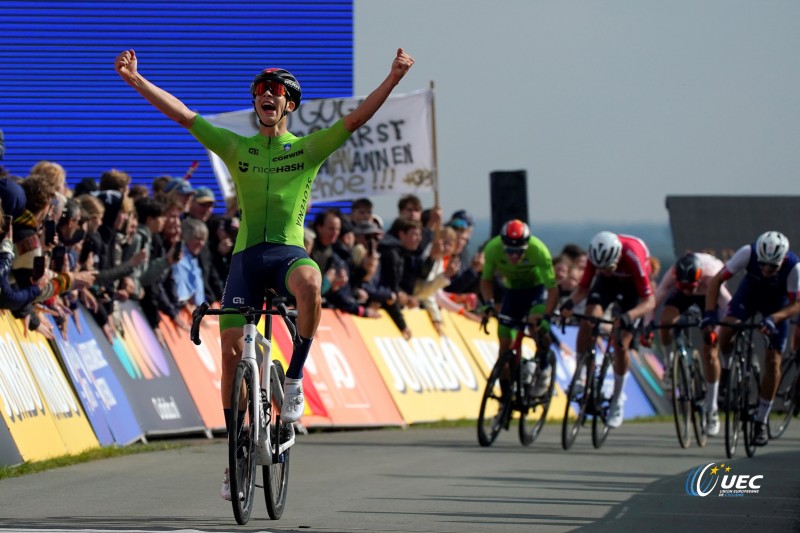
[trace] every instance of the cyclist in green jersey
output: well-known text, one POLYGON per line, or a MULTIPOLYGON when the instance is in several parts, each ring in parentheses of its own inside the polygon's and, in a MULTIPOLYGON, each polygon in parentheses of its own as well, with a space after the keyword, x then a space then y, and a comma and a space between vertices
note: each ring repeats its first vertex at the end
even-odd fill
MULTIPOLYGON (((504 291, 500 314, 516 320, 523 320, 527 317, 528 321, 540 334, 536 360, 542 369, 532 391, 533 396, 541 396, 549 382, 552 370, 549 366, 547 355, 550 343, 550 318, 557 304, 558 295, 551 255, 545 244, 530 233, 529 227, 524 222, 515 219, 507 222, 502 228, 500 234, 488 241, 484 248, 485 261, 480 283, 481 294, 485 303, 486 312, 495 309, 494 294, 494 277, 496 273, 502 277, 504 291)), ((514 333, 513 329, 499 321, 498 328, 499 355, 510 349, 514 333)))
MULTIPOLYGON (((303 413, 302 369, 321 316, 321 275, 318 267, 308 256, 303 248, 304 220, 313 182, 323 161, 347 140, 351 133, 367 122, 383 104, 414 62, 410 55, 398 48, 386 79, 352 111, 330 127, 299 138, 288 132, 286 116, 297 109, 301 99, 300 83, 285 69, 269 68, 256 75, 250 87, 254 110, 259 122, 259 134, 247 137, 213 126, 171 94, 156 86, 139 73, 137 57, 133 50, 124 50, 115 59, 115 68, 121 78, 166 116, 188 129, 204 146, 213 151, 224 161, 235 184, 242 216, 222 303, 224 307, 261 306, 266 287, 294 296, 297 302, 299 343, 295 347, 286 373, 285 394, 282 416, 288 423, 298 420, 303 413)), ((243 350, 242 319, 220 319, 222 352, 221 395, 224 409, 230 409, 231 379, 243 350)))

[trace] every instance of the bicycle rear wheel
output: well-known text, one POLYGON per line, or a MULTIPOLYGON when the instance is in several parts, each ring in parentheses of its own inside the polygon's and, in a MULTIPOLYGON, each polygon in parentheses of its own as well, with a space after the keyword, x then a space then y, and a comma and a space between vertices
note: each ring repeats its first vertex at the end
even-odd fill
POLYGON ((257 382, 250 365, 243 361, 238 364, 234 375, 229 426, 231 430, 228 435, 229 467, 231 501, 235 518, 238 524, 245 525, 249 520, 253 506, 256 472, 256 443, 252 437, 255 433, 255 411, 254 392, 252 388, 257 382))
POLYGON ((735 453, 738 439, 741 413, 742 413, 741 392, 743 386, 742 381, 741 369, 737 356, 734 356, 733 366, 730 370, 730 380, 728 386, 726 397, 725 432, 725 449, 727 458, 733 458, 735 453))
POLYGON ((595 412, 592 423, 592 439, 593 445, 597 450, 603 445, 608 435, 610 429, 607 425, 607 420, 609 408, 612 398, 614 392, 608 392, 604 386, 605 380, 612 362, 611 356, 607 353, 603 359, 599 374, 597 375, 594 390, 594 402, 595 412))
POLYGON ((692 394, 688 368, 685 361, 686 354, 680 353, 676 353, 673 362, 673 390, 672 398, 674 418, 678 440, 682 448, 688 448, 690 440, 689 431, 689 421, 692 409, 692 394))
POLYGON ((768 422, 768 430, 770 439, 777 439, 785 432, 796 412, 798 405, 798 378, 800 378, 800 364, 796 355, 791 355, 782 363, 781 378, 768 422))
POLYGON ((512 362, 514 355, 513 351, 509 351, 499 357, 489 376, 484 392, 480 407, 477 427, 479 444, 484 447, 490 446, 496 439, 500 431, 508 422, 511 412, 511 381, 514 375, 512 371, 512 362), (501 386, 501 376, 505 377, 507 383, 505 392, 501 386))
POLYGON ((291 448, 286 449, 281 455, 277 454, 280 444, 283 431, 293 431, 291 427, 280 425, 278 418, 282 407, 281 394, 285 379, 285 372, 279 360, 273 360, 275 375, 270 376, 270 385, 271 395, 270 404, 267 412, 268 420, 267 429, 271 439, 272 447, 273 463, 262 467, 266 505, 270 518, 274 520, 280 519, 284 510, 287 497, 291 448))
POLYGON ((575 370, 567 392, 567 398, 565 412, 562 423, 562 449, 569 450, 576 438, 578 433, 584 422, 589 399, 591 392, 591 377, 587 364, 587 358, 579 355, 575 370), (571 415, 574 410, 575 416, 571 415))
POLYGON ((699 447, 704 447, 707 442, 707 435, 706 431, 707 425, 707 420, 705 410, 706 387, 697 352, 692 352, 691 375, 691 382, 692 386, 691 393, 691 402, 692 422, 696 441, 699 447))
MULTIPOLYGON (((532 444, 538 436, 545 422, 550 405, 555 382, 555 356, 552 350, 548 354, 548 364, 551 371, 550 378, 545 394, 540 397, 532 397, 529 393, 520 395, 520 408, 519 435, 521 443, 526 446, 532 444)), ((541 366, 533 377, 534 384, 538 379, 539 375, 542 371, 541 366)))

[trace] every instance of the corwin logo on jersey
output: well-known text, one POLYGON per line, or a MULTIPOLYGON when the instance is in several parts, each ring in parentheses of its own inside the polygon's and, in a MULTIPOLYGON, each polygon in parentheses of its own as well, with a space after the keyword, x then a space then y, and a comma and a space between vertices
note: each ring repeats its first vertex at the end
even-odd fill
POLYGON ((279 156, 273 158, 272 161, 275 162, 281 161, 286 159, 290 159, 304 154, 303 148, 299 150, 299 151, 279 156))
POLYGON ((249 168, 249 163, 243 161, 239 161, 238 164, 239 171, 243 172, 247 172, 249 168))
POLYGON ((292 172, 299 171, 304 169, 304 163, 300 162, 302 163, 297 163, 291 164, 275 167, 271 169, 273 173, 292 172))

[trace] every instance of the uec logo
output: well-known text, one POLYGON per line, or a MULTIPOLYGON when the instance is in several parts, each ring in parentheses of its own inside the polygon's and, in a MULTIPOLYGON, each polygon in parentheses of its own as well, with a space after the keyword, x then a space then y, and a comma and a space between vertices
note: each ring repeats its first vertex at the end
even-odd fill
POLYGON ((689 472, 686 483, 686 494, 693 496, 704 497, 710 495, 719 483, 719 496, 740 496, 747 494, 759 493, 764 475, 742 475, 730 474, 731 466, 723 463, 718 468, 713 462, 706 465, 698 467, 689 472))

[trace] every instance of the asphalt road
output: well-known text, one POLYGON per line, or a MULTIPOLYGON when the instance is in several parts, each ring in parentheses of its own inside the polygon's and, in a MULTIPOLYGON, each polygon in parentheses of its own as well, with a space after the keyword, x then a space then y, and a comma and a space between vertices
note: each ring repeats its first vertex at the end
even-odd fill
POLYGON ((530 448, 521 447, 514 432, 503 433, 492 448, 479 448, 473 427, 437 429, 378 430, 319 433, 301 437, 292 455, 289 500, 282 520, 270 521, 263 501, 258 501, 249 525, 236 526, 229 503, 221 500, 218 493, 227 453, 224 440, 192 441, 190 447, 92 462, 0 482, 0 530, 186 531, 455 532, 507 531, 584 532, 696 531, 755 532, 800 531, 800 421, 795 420, 785 435, 747 459, 742 448, 731 462, 725 459, 722 439, 714 439, 704 448, 680 449, 670 423, 627 423, 612 433, 601 450, 594 450, 586 428, 568 453, 560 447, 560 426, 550 425, 530 448), (758 492, 739 497, 687 496, 687 477, 693 469, 710 463, 731 468, 730 474, 757 476, 758 492))

